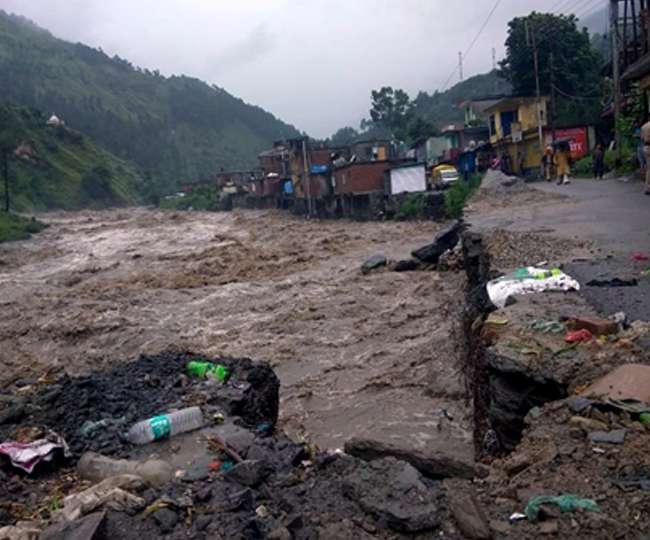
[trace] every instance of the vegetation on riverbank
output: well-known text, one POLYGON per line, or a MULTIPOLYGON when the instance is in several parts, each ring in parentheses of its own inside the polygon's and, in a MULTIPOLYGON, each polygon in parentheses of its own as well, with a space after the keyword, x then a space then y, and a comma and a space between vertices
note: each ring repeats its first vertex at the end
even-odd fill
POLYGON ((0 211, 0 242, 4 242, 11 241, 28 239, 33 234, 40 232, 48 226, 34 218, 27 218, 14 214, 0 211))

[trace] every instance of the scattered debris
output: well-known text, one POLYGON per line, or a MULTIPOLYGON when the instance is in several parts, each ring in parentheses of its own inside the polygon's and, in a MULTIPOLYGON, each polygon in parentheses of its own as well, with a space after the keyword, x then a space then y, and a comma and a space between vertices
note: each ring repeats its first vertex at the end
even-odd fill
POLYGON ((649 261, 650 257, 644 253, 642 252, 634 252, 631 256, 631 260, 633 261, 640 262, 649 261))
POLYGON ((639 364, 623 364, 612 371, 603 377, 594 382, 580 393, 586 397, 596 397, 611 400, 624 400, 633 399, 643 403, 650 404, 650 366, 639 364))
POLYGON ((159 486, 163 485, 171 480, 173 471, 171 466, 166 462, 162 460, 151 460, 143 461, 114 459, 92 452, 86 452, 81 457, 77 465, 77 471, 81 478, 97 482, 115 476, 126 474, 138 476, 150 485, 155 486, 159 486))
POLYGON ((195 406, 183 409, 166 414, 155 416, 146 420, 140 421, 131 427, 126 436, 131 443, 140 445, 167 438, 186 432, 200 429, 204 424, 203 414, 200 408, 195 406))
POLYGON ((497 308, 504 308, 510 296, 529 294, 547 291, 567 291, 580 289, 579 283, 558 269, 549 270, 532 267, 525 267, 516 270, 506 275, 491 281, 487 285, 487 291, 491 301, 497 308))
POLYGON ((60 516, 67 521, 74 521, 100 508, 106 507, 116 511, 133 512, 145 508, 145 500, 129 492, 134 491, 141 491, 147 486, 140 477, 132 475, 121 475, 106 479, 99 483, 81 492, 65 497, 63 508, 60 512, 60 516))
POLYGON ((36 524, 30 522, 18 522, 13 526, 8 526, 0 527, 0 540, 40 540, 41 530, 36 524))
POLYGON ((576 318, 570 318, 567 322, 567 327, 573 330, 580 330, 585 329, 595 336, 610 335, 618 333, 619 329, 618 322, 614 320, 597 318, 598 317, 578 317, 576 318))
POLYGON ((575 343, 581 343, 590 341, 594 338, 593 334, 587 329, 583 329, 579 330, 576 330, 568 332, 565 337, 565 342, 570 344, 575 343))
POLYGON ((624 443, 627 430, 625 429, 616 430, 607 432, 603 431, 595 431, 588 434, 589 440, 594 443, 622 444, 624 443))
POLYGON ((527 518, 533 522, 537 520, 543 505, 549 504, 556 505, 562 513, 573 512, 579 509, 585 511, 596 512, 600 510, 598 504, 593 500, 569 494, 558 496, 537 496, 530 499, 527 504, 524 511, 527 518))
POLYGON ((535 319, 529 323, 529 327, 533 330, 538 331, 545 333, 559 334, 565 332, 565 326, 562 322, 555 320, 548 321, 535 319))
POLYGON ((69 457, 70 453, 66 441, 60 436, 51 431, 45 438, 28 443, 22 443, 13 441, 0 443, 0 454, 8 457, 13 466, 26 472, 30 475, 39 463, 46 462, 52 462, 58 459, 69 457))

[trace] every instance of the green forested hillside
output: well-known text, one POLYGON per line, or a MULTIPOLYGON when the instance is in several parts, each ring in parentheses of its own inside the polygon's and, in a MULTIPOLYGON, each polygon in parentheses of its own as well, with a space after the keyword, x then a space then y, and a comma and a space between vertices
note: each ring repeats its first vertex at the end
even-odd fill
POLYGON ((498 75, 496 70, 488 73, 477 75, 458 83, 446 91, 429 94, 425 92, 420 92, 414 101, 416 114, 440 127, 451 122, 462 122, 464 118, 464 111, 456 105, 465 100, 496 95, 511 93, 512 89, 511 85, 498 75))
POLYGON ((60 40, 23 18, 0 12, 0 95, 21 104, 59 115, 72 127, 86 134, 118 156, 136 162, 145 174, 150 174, 162 191, 169 191, 180 181, 208 176, 222 167, 228 169, 246 168, 255 165, 257 153, 266 148, 275 140, 298 135, 298 131, 260 108, 249 105, 219 88, 185 76, 165 78, 158 73, 140 69, 117 57, 110 58, 100 50, 60 40))
MULTIPOLYGON (((74 209, 85 207, 103 207, 135 204, 143 198, 148 187, 139 177, 133 165, 96 146, 92 141, 78 132, 64 126, 54 127, 46 125, 47 117, 36 110, 0 104, 0 149, 6 149, 9 157, 10 199, 12 208, 17 210, 74 209)), ((4 208, 4 179, 2 179, 1 201, 4 208)))

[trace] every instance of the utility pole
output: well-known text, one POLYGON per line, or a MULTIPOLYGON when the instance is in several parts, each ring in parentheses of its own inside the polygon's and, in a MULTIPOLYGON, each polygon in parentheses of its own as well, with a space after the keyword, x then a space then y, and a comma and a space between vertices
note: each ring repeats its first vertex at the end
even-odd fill
POLYGON ((615 138, 616 154, 616 163, 619 164, 621 160, 621 142, 620 121, 621 109, 620 105, 621 99, 620 72, 620 67, 619 63, 620 59, 619 48, 618 25, 618 0, 610 0, 610 29, 613 73, 614 93, 615 138))
POLYGON ((496 64, 496 48, 494 47, 492 47, 492 67, 493 71, 496 70, 497 65, 496 64))
POLYGON ((538 52, 534 28, 532 32, 529 30, 527 20, 525 26, 528 45, 532 45, 533 51, 534 68, 536 87, 536 101, 537 117, 538 135, 540 151, 540 155, 542 155, 544 151, 543 128, 542 123, 541 100, 539 73, 539 69, 538 52))
POLYGON ((463 59, 462 52, 459 51, 458 54, 459 62, 459 66, 460 80, 462 83, 463 79, 463 59))
POLYGON ((2 154, 3 169, 3 173, 5 182, 5 211, 8 213, 10 210, 10 200, 9 183, 8 160, 9 160, 8 155, 8 150, 5 148, 1 150, 2 154))
POLYGON ((310 189, 310 178, 308 162, 307 157, 307 136, 303 140, 303 152, 304 170, 305 186, 307 198, 308 208, 308 217, 312 217, 312 203, 310 189))
POLYGON ((551 113, 549 118, 551 131, 552 142, 555 143, 556 138, 555 131, 556 107, 555 85, 554 70, 554 56, 552 51, 549 58, 550 70, 550 75, 551 97, 551 113))

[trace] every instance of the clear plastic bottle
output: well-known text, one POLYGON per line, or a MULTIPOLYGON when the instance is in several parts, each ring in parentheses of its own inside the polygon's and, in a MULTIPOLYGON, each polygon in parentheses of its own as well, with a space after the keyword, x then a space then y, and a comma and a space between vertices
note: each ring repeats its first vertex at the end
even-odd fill
POLYGON ((127 438, 131 443, 141 445, 154 441, 174 436, 178 434, 198 429, 202 427, 204 423, 202 412, 199 407, 192 407, 162 415, 138 422, 130 428, 127 434, 127 438))
POLYGON ((170 481, 173 473, 171 465, 164 461, 160 460, 134 461, 136 460, 115 459, 92 452, 86 452, 81 457, 77 465, 77 471, 82 478, 96 482, 102 481, 107 478, 124 474, 130 474, 140 476, 144 481, 153 486, 160 486, 170 481))

